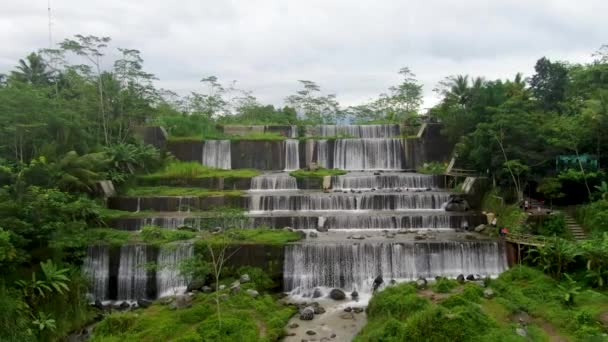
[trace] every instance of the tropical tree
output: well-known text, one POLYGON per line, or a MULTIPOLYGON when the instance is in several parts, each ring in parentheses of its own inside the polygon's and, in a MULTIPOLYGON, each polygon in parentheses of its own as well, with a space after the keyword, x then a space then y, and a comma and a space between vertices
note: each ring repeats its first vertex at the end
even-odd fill
POLYGON ((340 109, 335 94, 322 95, 320 86, 313 81, 305 80, 298 80, 303 88, 297 91, 296 94, 288 96, 285 101, 288 105, 294 108, 311 124, 335 124, 342 118, 344 114, 340 109))
POLYGON ((52 71, 48 70, 47 65, 41 55, 35 53, 31 53, 24 59, 20 59, 16 70, 11 72, 11 76, 14 80, 35 85, 44 86, 50 84, 51 76, 52 71))
POLYGON ((567 68, 563 63, 557 62, 552 62, 544 56, 536 62, 535 69, 536 73, 530 78, 529 83, 535 98, 539 101, 542 107, 546 110, 559 110, 560 103, 565 100, 566 90, 569 81, 567 68))

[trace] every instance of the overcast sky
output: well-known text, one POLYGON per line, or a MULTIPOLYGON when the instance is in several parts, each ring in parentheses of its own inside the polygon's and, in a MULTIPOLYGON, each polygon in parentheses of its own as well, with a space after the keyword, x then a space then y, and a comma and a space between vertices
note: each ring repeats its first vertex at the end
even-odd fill
MULTIPOLYGON (((261 102, 282 105, 284 97, 298 89, 297 79, 315 80, 327 92, 335 93, 343 105, 360 103, 374 97, 399 81, 397 70, 407 65, 424 85, 426 107, 436 102, 432 88, 444 77, 455 74, 469 74, 490 79, 511 77, 518 71, 530 76, 536 60, 542 56, 573 62, 588 62, 593 52, 608 41, 608 0, 400 0, 247 0, 237 1, 175 0, 171 1, 139 0, 51 0, 53 41, 57 42, 78 33, 112 37, 111 47, 139 48, 145 61, 145 69, 159 77, 158 86, 185 94, 193 90, 203 91, 199 81, 203 76, 216 75, 223 81, 237 80, 240 87, 252 90, 261 102)), ((0 72, 8 71, 29 52, 48 46, 47 0, 0 0, 0 72)))

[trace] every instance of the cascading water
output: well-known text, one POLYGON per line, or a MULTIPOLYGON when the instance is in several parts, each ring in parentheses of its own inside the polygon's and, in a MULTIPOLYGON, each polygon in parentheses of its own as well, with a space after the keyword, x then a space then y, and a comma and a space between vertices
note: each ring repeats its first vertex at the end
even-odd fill
POLYGON ((341 211, 348 210, 391 210, 395 211, 417 209, 433 209, 438 210, 442 209, 443 204, 447 202, 449 198, 449 193, 375 193, 369 192, 364 194, 320 193, 267 194, 260 195, 254 194, 249 197, 250 204, 248 209, 255 212, 274 211, 333 211, 337 210, 341 211))
POLYGON ((94 300, 105 300, 108 298, 108 294, 110 266, 110 259, 108 246, 99 245, 88 246, 86 256, 83 265, 83 271, 90 280, 91 278, 90 294, 94 300))
POLYGON ((326 140, 318 140, 315 147, 317 164, 327 168, 334 168, 346 170, 402 170, 405 163, 403 147, 400 139, 380 138, 364 138, 362 139, 337 139, 331 143, 326 140))
POLYGON ((455 277, 459 275, 478 274, 482 276, 496 276, 507 268, 506 254, 502 242, 451 242, 368 243, 336 243, 296 244, 287 246, 285 252, 284 275, 284 290, 302 294, 310 293, 316 287, 342 288, 348 291, 356 290, 365 293, 371 292, 373 281, 380 274, 386 283, 393 279, 398 281, 413 280, 419 277, 431 279, 437 276, 455 277))
POLYGON ((163 297, 183 293, 186 289, 189 279, 180 273, 180 263, 192 257, 193 255, 193 246, 190 242, 162 247, 158 255, 156 277, 158 297, 163 297))
POLYGON ((208 140, 204 142, 201 162, 203 165, 215 168, 224 169, 231 169, 231 145, 229 140, 208 140))
POLYGON ((348 190, 352 189, 357 190, 384 189, 436 189, 441 187, 438 176, 409 173, 387 173, 375 174, 371 172, 352 172, 345 175, 335 176, 332 177, 332 188, 338 190, 348 190))
POLYGON ((125 245, 120 248, 120 260, 118 272, 118 300, 134 300, 147 298, 148 278, 148 273, 146 268, 147 264, 147 245, 125 245))
POLYGON ((264 214, 260 215, 252 214, 250 218, 251 225, 257 227, 261 226, 281 228, 287 226, 296 229, 314 229, 319 228, 337 230, 416 230, 451 231, 462 227, 465 220, 470 227, 480 222, 482 218, 478 216, 450 215, 442 214, 422 214, 411 213, 400 215, 389 213, 388 215, 372 214, 368 214, 360 215, 345 211, 337 211, 335 212, 319 212, 314 216, 292 215, 279 216, 279 214, 273 215, 264 214))
POLYGON ((300 160, 299 155, 299 140, 291 139, 287 139, 285 142, 285 170, 288 171, 296 170, 300 168, 299 165, 300 160))
POLYGON ((399 125, 321 125, 317 126, 309 126, 307 136, 328 137, 339 137, 339 136, 351 138, 377 138, 396 137, 400 135, 400 130, 399 125))
POLYGON ((258 176, 253 177, 251 180, 250 191, 262 191, 285 190, 297 190, 297 183, 296 179, 288 174, 284 173, 271 173, 269 174, 265 174, 258 176))

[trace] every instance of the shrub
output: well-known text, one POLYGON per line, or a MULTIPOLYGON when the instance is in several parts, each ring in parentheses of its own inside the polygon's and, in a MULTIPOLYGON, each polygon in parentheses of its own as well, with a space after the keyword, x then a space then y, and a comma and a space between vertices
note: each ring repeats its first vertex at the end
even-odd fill
POLYGON ((253 321, 249 319, 243 319, 232 317, 224 317, 220 320, 216 317, 205 320, 199 327, 197 331, 201 339, 200 341, 209 342, 231 342, 235 341, 244 342, 254 342, 259 341, 257 328, 253 321))
POLYGON ((469 304, 468 305, 456 306, 452 310, 448 310, 439 306, 435 306, 416 313, 407 321, 406 325, 405 340, 418 341, 470 341, 483 335, 496 324, 477 307, 469 304))
POLYGON ((101 336, 107 336, 118 335, 123 332, 125 332, 132 328, 136 321, 136 315, 132 313, 126 312, 128 313, 115 313, 105 317, 102 321, 98 323, 94 330, 94 334, 101 336))
POLYGON ((251 281, 254 285, 256 289, 261 290, 267 290, 271 289, 275 287, 275 283, 265 271, 259 268, 255 267, 248 266, 244 266, 239 268, 237 272, 239 276, 247 273, 250 277, 251 281))
POLYGON ((568 232, 566 228, 565 218, 563 214, 555 214, 551 215, 544 219, 540 226, 538 231, 540 235, 549 236, 553 236, 564 237, 568 236, 568 232))
POLYGON ((462 296, 468 300, 474 302, 479 302, 483 294, 483 290, 480 286, 476 285, 478 284, 466 283, 463 290, 462 296))
POLYGON ((458 286, 458 282, 455 280, 441 277, 432 285, 432 289, 436 292, 439 293, 448 293, 454 288, 458 286))
POLYGON ((406 318, 414 312, 423 308, 429 304, 429 300, 417 296, 415 287, 410 284, 399 284, 399 285, 388 287, 374 296, 369 303, 367 311, 370 318, 376 318, 382 316, 390 316, 402 319, 406 318))
POLYGON ((165 229, 154 226, 144 226, 140 232, 140 236, 143 241, 152 244, 158 244, 175 241, 182 240, 187 240, 193 238, 196 234, 193 232, 182 230, 175 230, 165 229))

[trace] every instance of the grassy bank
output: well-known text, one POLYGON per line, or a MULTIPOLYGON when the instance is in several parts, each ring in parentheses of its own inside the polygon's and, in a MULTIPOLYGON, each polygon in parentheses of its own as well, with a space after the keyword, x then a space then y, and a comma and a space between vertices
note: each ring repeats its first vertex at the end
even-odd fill
POLYGON ((212 168, 203 165, 197 162, 193 162, 173 161, 157 172, 140 176, 140 179, 151 182, 174 179, 181 179, 186 180, 190 179, 218 177, 231 178, 250 178, 259 175, 259 171, 251 169, 244 169, 228 170, 212 168))
POLYGON ((140 186, 129 188, 124 194, 125 196, 136 197, 172 196, 193 196, 197 197, 220 196, 239 196, 245 193, 239 190, 214 190, 192 187, 182 187, 160 186, 140 186))
POLYGON ((568 285, 564 283, 558 283, 538 270, 526 267, 516 267, 504 273, 497 280, 487 280, 487 286, 495 293, 490 299, 483 296, 484 287, 471 283, 461 285, 451 281, 444 281, 443 285, 438 283, 427 289, 417 289, 414 284, 406 284, 390 287, 374 296, 368 305, 368 322, 355 341, 494 341, 544 341, 564 339, 582 341, 602 341, 602 335, 608 331, 603 317, 608 310, 608 296, 589 289, 582 289, 575 295, 573 303, 567 304, 564 300, 568 285), (517 333, 517 329, 522 329, 528 337, 522 337, 517 333))
POLYGON ((244 135, 228 135, 221 133, 222 134, 206 135, 184 136, 172 136, 168 138, 168 142, 199 142, 207 140, 227 140, 236 141, 247 140, 260 141, 258 140, 267 141, 280 141, 285 140, 289 137, 282 135, 278 132, 250 132, 244 135))
POLYGON ((297 178, 305 178, 309 177, 316 178, 322 178, 326 176, 344 175, 348 172, 343 170, 337 169, 333 169, 319 168, 315 170, 306 170, 302 169, 290 172, 290 175, 297 178))
POLYGON ((52 243, 63 248, 80 249, 84 250, 88 245, 103 244, 114 246, 120 246, 131 243, 144 243, 156 245, 160 245, 172 242, 187 240, 193 240, 197 243, 205 243, 218 244, 222 243, 235 244, 283 245, 290 242, 298 241, 301 237, 300 233, 283 230, 259 228, 255 229, 230 229, 218 234, 214 234, 208 231, 195 232, 184 230, 174 230, 161 228, 153 226, 144 226, 141 231, 126 231, 108 228, 90 228, 64 235, 58 234, 52 243))
POLYGON ((216 299, 216 294, 204 294, 200 293, 195 296, 191 307, 172 311, 168 306, 157 303, 146 309, 125 313, 116 313, 107 317, 95 328, 92 342, 164 341, 179 341, 183 342, 206 341, 228 342, 239 341, 243 342, 268 341, 277 341, 283 335, 284 327, 290 318, 295 312, 295 308, 282 305, 269 295, 263 295, 253 298, 244 292, 250 285, 244 284, 239 293, 229 295, 229 290, 224 290, 220 292, 226 295, 225 300, 220 300, 220 315, 217 314, 216 299))

